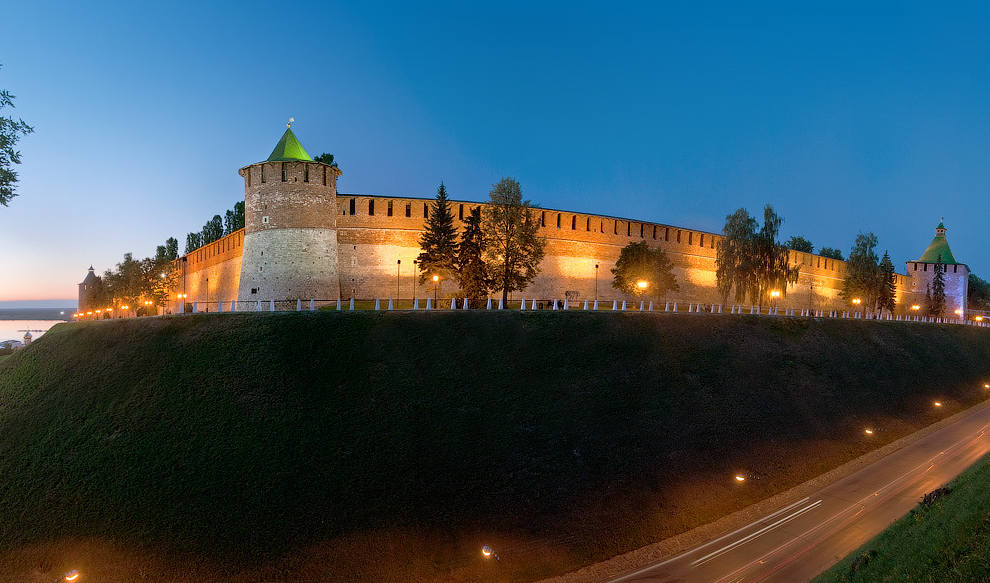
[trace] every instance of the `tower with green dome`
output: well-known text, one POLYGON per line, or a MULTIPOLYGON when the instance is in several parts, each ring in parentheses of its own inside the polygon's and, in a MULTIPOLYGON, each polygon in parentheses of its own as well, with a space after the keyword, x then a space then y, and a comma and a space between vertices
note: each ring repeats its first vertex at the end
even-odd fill
POLYGON ((336 218, 337 212, 336 180, 342 173, 337 167, 314 161, 293 133, 290 123, 268 159, 239 169, 245 185, 245 232, 238 293, 238 301, 264 300, 335 299, 339 297, 336 218))
POLYGON ((919 306, 920 315, 924 315, 926 294, 931 288, 937 266, 941 265, 945 288, 945 311, 943 316, 947 318, 965 318, 968 287, 969 269, 967 265, 957 261, 948 244, 943 218, 936 228, 936 235, 919 259, 906 262, 906 270, 910 280, 910 288, 904 296, 908 306, 915 305, 919 306))

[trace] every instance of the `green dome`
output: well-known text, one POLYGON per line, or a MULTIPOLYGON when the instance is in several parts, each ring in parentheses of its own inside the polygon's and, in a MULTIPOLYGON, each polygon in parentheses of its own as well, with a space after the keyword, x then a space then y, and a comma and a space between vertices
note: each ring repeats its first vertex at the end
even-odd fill
POLYGON ((939 263, 950 265, 958 264, 953 255, 945 237, 945 233, 946 229, 941 221, 936 230, 936 236, 930 244, 917 262, 922 263, 939 263))
POLYGON ((293 133, 289 127, 285 132, 269 157, 266 161, 313 161, 293 133))

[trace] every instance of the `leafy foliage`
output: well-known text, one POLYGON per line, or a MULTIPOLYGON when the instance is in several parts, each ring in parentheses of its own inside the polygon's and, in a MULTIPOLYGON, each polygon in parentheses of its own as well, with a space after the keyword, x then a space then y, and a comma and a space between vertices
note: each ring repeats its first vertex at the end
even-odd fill
POLYGON ((968 280, 967 308, 971 310, 986 310, 990 309, 990 283, 970 273, 968 280))
POLYGON ((838 249, 829 247, 823 247, 819 250, 818 254, 822 257, 839 260, 843 260, 842 252, 838 249))
POLYGON ((784 246, 792 250, 807 253, 813 253, 814 246, 810 241, 801 236, 793 236, 784 243, 784 246))
POLYGON ((877 254, 874 250, 877 244, 877 236, 871 232, 858 234, 847 261, 847 272, 839 294, 846 300, 847 304, 852 305, 854 299, 860 299, 863 310, 875 311, 878 306, 878 302, 884 283, 884 275, 880 267, 877 254))
POLYGON ((457 232, 451 207, 444 185, 441 181, 436 198, 430 208, 424 229, 419 241, 421 252, 417 258, 420 270, 419 281, 422 285, 436 276, 440 277, 441 286, 443 281, 455 279, 457 274, 457 232))
POLYGON ((225 214, 224 219, 224 236, 228 235, 236 231, 244 228, 245 221, 244 206, 244 201, 238 201, 235 204, 233 209, 228 209, 225 214))
POLYGON ((743 207, 727 217, 722 239, 717 243, 716 274, 717 287, 725 302, 733 288, 735 301, 744 301, 747 295, 753 303, 767 304, 771 297, 771 292, 776 291, 782 296, 786 296, 787 287, 796 283, 799 275, 799 267, 790 265, 788 249, 777 241, 782 219, 773 210, 768 203, 764 209, 764 222, 758 233, 756 229, 758 223, 743 207))
POLYGON ((470 211, 465 223, 465 227, 458 245, 457 258, 458 277, 463 297, 468 298, 472 305, 479 303, 488 296, 489 288, 485 264, 483 259, 484 249, 484 242, 482 228, 481 207, 474 207, 470 211))
POLYGON ((531 210, 530 201, 523 201, 518 181, 504 176, 490 191, 490 199, 483 212, 482 231, 486 243, 484 259, 488 268, 488 278, 491 288, 502 292, 503 301, 507 301, 509 292, 522 290, 540 273, 539 264, 545 253, 546 240, 539 235, 539 228, 531 210))
MULTIPOLYGON (((21 136, 31 133, 35 130, 21 119, 16 120, 10 116, 4 117, 0 116, 0 205, 7 206, 11 199, 16 196, 14 187, 18 180, 18 173, 12 169, 12 165, 21 163, 20 151, 13 149, 21 136)), ((5 90, 0 90, 0 109, 7 107, 14 107, 13 101, 15 97, 5 90)))
POLYGON ((203 246, 203 238, 201 232, 189 232, 187 236, 184 254, 188 254, 202 246, 203 246))
POLYGON ((622 249, 615 268, 611 269, 613 276, 612 287, 626 293, 630 293, 638 296, 647 295, 658 298, 662 298, 669 292, 678 292, 679 288, 672 270, 672 264, 664 251, 659 248, 651 249, 645 241, 630 243, 622 249), (646 285, 640 286, 640 281, 646 285))
POLYGON ((334 168, 338 168, 338 164, 334 159, 334 155, 327 153, 323 153, 313 159, 314 161, 326 164, 334 168))

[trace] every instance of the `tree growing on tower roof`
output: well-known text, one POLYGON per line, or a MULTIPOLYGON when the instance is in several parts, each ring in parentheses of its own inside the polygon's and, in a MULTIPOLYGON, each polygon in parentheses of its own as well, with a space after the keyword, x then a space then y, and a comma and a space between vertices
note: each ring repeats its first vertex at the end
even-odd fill
POLYGON ((420 270, 419 283, 422 284, 432 280, 434 276, 439 276, 438 284, 445 280, 454 279, 457 275, 457 230, 444 184, 441 181, 436 198, 430 208, 423 233, 419 241, 421 252, 417 258, 420 270))
POLYGON ((482 230, 486 245, 484 258, 487 265, 491 288, 502 292, 503 302, 507 302, 509 292, 523 290, 539 272, 539 264, 545 253, 546 240, 539 235, 539 226, 534 218, 529 200, 523 201, 518 181, 505 176, 490 190, 490 199, 483 212, 482 230))

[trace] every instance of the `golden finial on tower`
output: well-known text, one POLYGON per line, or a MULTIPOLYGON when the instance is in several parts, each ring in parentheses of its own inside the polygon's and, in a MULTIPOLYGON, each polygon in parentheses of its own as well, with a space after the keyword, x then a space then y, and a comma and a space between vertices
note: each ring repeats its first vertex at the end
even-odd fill
POLYGON ((295 122, 294 121, 294 118, 292 117, 289 118, 289 123, 287 123, 287 128, 291 128, 291 123, 295 122))

